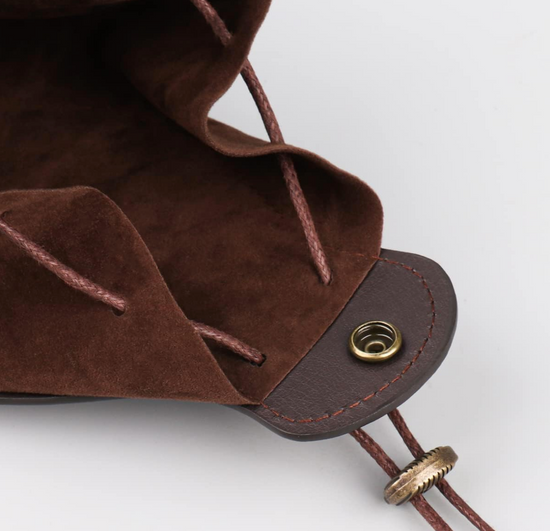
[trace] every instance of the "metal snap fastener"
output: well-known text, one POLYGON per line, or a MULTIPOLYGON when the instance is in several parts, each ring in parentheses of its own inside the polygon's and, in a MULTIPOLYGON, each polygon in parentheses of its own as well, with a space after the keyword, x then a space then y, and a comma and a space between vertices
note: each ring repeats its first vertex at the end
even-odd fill
POLYGON ((442 480, 445 475, 452 470, 458 460, 458 456, 450 446, 443 446, 426 453, 416 460, 412 462, 388 483, 384 491, 384 498, 387 503, 393 505, 400 505, 410 500, 414 497, 427 491, 442 480))
POLYGON ((379 362, 387 360, 394 356, 400 349, 402 345, 402 337, 400 331, 392 324, 382 321, 369 321, 358 326, 350 336, 349 345, 350 350, 358 359, 369 362, 379 362))

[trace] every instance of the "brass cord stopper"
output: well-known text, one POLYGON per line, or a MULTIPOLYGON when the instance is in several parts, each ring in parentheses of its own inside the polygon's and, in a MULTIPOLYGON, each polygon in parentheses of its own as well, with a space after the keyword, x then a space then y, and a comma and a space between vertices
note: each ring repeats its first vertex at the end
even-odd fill
POLYGON ((416 460, 412 462, 388 483, 384 491, 384 498, 387 503, 393 505, 400 505, 410 500, 415 496, 423 493, 429 490, 442 479, 446 474, 452 470, 458 460, 458 456, 450 446, 442 446, 434 449, 426 453, 416 460))

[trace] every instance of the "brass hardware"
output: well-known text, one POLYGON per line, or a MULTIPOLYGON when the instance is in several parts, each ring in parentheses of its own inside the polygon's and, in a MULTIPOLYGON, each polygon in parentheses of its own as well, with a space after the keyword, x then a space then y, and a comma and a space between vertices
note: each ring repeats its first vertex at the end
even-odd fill
POLYGON ((352 353, 359 359, 369 362, 378 362, 387 360, 394 356, 400 349, 402 345, 402 337, 400 331, 393 325, 389 323, 381 321, 369 321, 357 327, 350 336, 349 347, 352 353))
POLYGON ((424 493, 440 481, 446 474, 452 470, 458 459, 457 455, 451 447, 447 446, 443 446, 426 453, 418 459, 412 462, 387 484, 384 491, 384 498, 387 503, 393 505, 400 505, 408 501, 417 495, 424 493))

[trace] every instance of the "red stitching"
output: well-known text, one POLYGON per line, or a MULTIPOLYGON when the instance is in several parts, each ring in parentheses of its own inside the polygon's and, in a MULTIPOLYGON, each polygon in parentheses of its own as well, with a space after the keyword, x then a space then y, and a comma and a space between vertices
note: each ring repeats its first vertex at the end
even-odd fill
MULTIPOLYGON (((351 404, 344 406, 340 409, 332 413, 328 413, 320 417, 316 418, 293 419, 280 413, 263 402, 260 405, 277 417, 292 423, 305 423, 320 422, 335 417, 344 413, 347 409, 352 409, 369 400, 386 390, 393 384, 402 378, 412 367, 425 349, 429 341, 432 337, 436 319, 435 299, 431 290, 424 276, 413 268, 405 264, 395 261, 380 257, 373 257, 373 259, 402 267, 410 272, 420 279, 429 296, 432 315, 431 323, 429 327, 427 335, 419 349, 410 362, 406 365, 402 371, 391 380, 383 385, 379 389, 351 404)), ((357 255, 365 257, 365 255, 357 255)))

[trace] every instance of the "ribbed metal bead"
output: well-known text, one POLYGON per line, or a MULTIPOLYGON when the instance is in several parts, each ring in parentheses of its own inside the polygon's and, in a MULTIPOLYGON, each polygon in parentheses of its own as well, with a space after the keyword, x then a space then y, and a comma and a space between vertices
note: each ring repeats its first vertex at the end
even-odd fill
POLYGON ((442 446, 431 450, 412 462, 388 483, 384 491, 384 498, 387 503, 393 505, 400 505, 410 500, 414 497, 427 491, 439 482, 446 474, 452 470, 458 460, 458 456, 450 446, 442 446))

